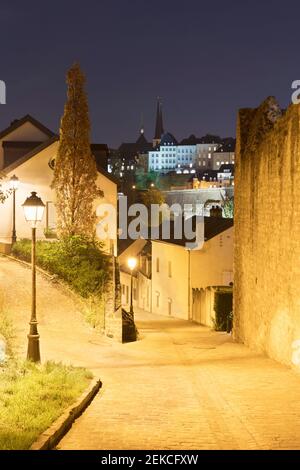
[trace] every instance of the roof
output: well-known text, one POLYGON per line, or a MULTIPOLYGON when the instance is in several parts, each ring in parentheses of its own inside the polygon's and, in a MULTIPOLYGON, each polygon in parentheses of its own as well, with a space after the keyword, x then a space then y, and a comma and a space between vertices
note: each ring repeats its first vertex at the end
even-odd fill
POLYGON ((234 152, 235 151, 236 141, 234 138, 226 138, 224 139, 223 139, 219 147, 215 153, 232 152, 234 152))
MULTIPOLYGON (((12 171, 48 147, 54 143, 54 142, 59 141, 59 137, 55 134, 53 137, 42 143, 37 147, 32 150, 8 166, 3 169, 7 174, 12 171)), ((118 180, 114 176, 109 173, 98 164, 97 165, 97 171, 115 184, 118 185, 118 180)), ((92 145, 105 146, 107 148, 106 144, 92 144, 91 147, 92 150, 92 145)))
MULTIPOLYGON (((207 241, 211 239, 220 234, 229 228, 233 227, 233 219, 229 218, 217 217, 203 217, 204 221, 204 240, 207 241)), ((183 236, 179 239, 174 237, 174 221, 170 221, 170 238, 164 238, 162 231, 162 225, 160 226, 159 237, 158 239, 153 238, 152 241, 155 241, 172 244, 180 246, 185 247, 187 243, 192 243, 196 241, 195 239, 190 239, 186 238, 184 234, 184 230, 182 230, 183 236)), ((192 225, 194 231, 196 229, 197 217, 193 215, 192 220, 192 225)))
POLYGON ((219 170, 212 170, 208 169, 206 170, 198 171, 191 177, 189 181, 191 181, 196 177, 200 180, 208 181, 212 181, 214 178, 217 179, 218 171, 219 170))
POLYGON ((146 153, 151 150, 153 149, 153 148, 152 144, 148 142, 144 135, 145 134, 140 134, 140 135, 136 141, 137 142, 127 143, 122 143, 119 148, 118 150, 121 157, 123 157, 127 159, 133 158, 139 154, 140 153, 146 153))
POLYGON ((37 154, 51 145, 55 142, 59 140, 58 136, 54 135, 53 137, 42 143, 26 154, 18 159, 8 166, 4 168, 4 172, 8 173, 24 163, 37 154))
POLYGON ((187 145, 206 144, 216 144, 220 143, 221 139, 219 136, 207 134, 204 136, 199 138, 192 134, 187 138, 183 139, 180 143, 182 145, 187 145))
POLYGON ((3 141, 2 146, 4 148, 28 148, 32 149, 40 145, 41 145, 42 142, 40 141, 6 141, 7 140, 3 141))
POLYGON ((98 144, 98 143, 96 144, 91 144, 91 149, 92 151, 96 150, 97 151, 101 151, 109 153, 109 150, 107 144, 100 144, 102 143, 98 144))
POLYGON ((20 127, 27 122, 29 122, 36 127, 42 132, 49 136, 50 137, 52 137, 56 134, 46 127, 40 122, 31 116, 31 115, 28 114, 21 118, 22 119, 17 119, 12 122, 7 128, 0 132, 0 139, 1 139, 12 132, 20 127))
POLYGON ((176 139, 171 133, 167 132, 161 136, 160 146, 167 145, 177 145, 177 141, 176 139))

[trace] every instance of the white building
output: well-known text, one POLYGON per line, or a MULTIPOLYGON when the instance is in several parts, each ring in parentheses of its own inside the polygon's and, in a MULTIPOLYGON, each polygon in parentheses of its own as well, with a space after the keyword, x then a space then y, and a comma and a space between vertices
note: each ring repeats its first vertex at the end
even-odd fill
POLYGON ((148 169, 158 172, 163 173, 181 168, 183 170, 184 168, 188 169, 194 167, 196 159, 196 145, 179 145, 173 135, 169 133, 167 133, 162 136, 160 144, 156 148, 149 152, 148 169))
MULTIPOLYGON (((55 231, 56 225, 55 192, 51 187, 53 176, 53 167, 59 143, 59 137, 29 115, 23 118, 14 122, 6 129, 0 133, 0 170, 5 179, 2 185, 3 190, 9 189, 10 179, 14 174, 19 180, 19 187, 16 192, 16 233, 18 239, 31 237, 31 228, 25 220, 22 205, 32 191, 36 192, 46 205, 43 219, 37 229, 37 238, 46 239, 48 231, 55 231)), ((10 195, 0 207, 0 248, 4 251, 9 251, 12 240, 12 196, 10 195)), ((97 180, 97 186, 104 192, 104 196, 94 202, 95 211, 99 204, 104 203, 110 204, 117 209, 117 182, 104 170, 98 167, 97 180)), ((115 236, 103 240, 105 250, 116 255, 116 245, 117 221, 115 216, 113 230, 115 236)))
POLYGON ((205 217, 204 228, 205 241, 203 247, 198 250, 187 249, 184 240, 171 239, 167 240, 152 240, 152 312, 161 315, 168 315, 187 320, 196 320, 193 316, 193 290, 198 289, 204 290, 213 286, 228 286, 233 280, 233 220, 219 217, 205 217))
POLYGON ((149 312, 151 311, 151 243, 143 239, 132 240, 127 239, 118 241, 118 259, 120 270, 121 298, 122 307, 129 311, 130 307, 131 274, 131 272, 127 264, 129 258, 134 257, 137 259, 137 265, 133 273, 133 280, 132 284, 133 290, 132 294, 133 308, 138 307, 149 312))

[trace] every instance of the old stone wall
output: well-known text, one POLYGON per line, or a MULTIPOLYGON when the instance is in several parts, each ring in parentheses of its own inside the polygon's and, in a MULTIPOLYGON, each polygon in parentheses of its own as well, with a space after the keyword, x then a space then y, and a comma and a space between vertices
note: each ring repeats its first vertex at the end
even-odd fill
POLYGON ((275 100, 271 96, 258 109, 244 109, 239 112, 237 130, 237 138, 235 184, 235 242, 234 265, 234 336, 236 340, 244 342, 251 347, 264 352, 275 359, 288 364, 297 363, 297 342, 300 338, 300 205, 299 201, 300 179, 300 105, 292 105, 282 114, 275 100))

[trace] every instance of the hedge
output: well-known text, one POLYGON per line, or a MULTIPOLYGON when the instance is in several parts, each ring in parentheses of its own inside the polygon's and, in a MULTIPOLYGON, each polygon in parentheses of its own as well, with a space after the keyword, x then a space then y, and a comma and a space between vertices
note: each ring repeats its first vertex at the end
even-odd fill
MULTIPOLYGON (((36 246, 36 259, 37 265, 66 282, 73 290, 83 297, 87 298, 92 296, 101 297, 104 291, 106 283, 109 277, 110 262, 109 258, 102 250, 102 245, 96 241, 91 241, 78 235, 58 241, 37 241, 36 246)), ((14 244, 12 250, 12 254, 18 258, 25 261, 30 262, 31 258, 31 241, 27 239, 22 239, 14 244)))

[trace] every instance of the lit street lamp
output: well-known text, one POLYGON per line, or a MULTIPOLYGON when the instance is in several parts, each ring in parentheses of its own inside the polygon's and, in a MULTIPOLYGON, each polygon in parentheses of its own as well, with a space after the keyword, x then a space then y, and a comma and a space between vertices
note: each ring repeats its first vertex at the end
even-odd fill
POLYGON ((37 326, 38 324, 36 316, 36 229, 37 223, 42 221, 45 206, 41 199, 38 197, 36 192, 32 192, 30 197, 27 198, 23 205, 24 214, 26 221, 30 223, 32 228, 32 248, 31 252, 32 274, 32 306, 30 323, 30 331, 28 335, 28 342, 27 359, 36 362, 40 362, 39 336, 37 326))
POLYGON ((16 234, 16 214, 15 210, 16 206, 16 198, 15 200, 16 192, 17 188, 18 190, 19 184, 19 180, 17 176, 15 175, 13 175, 10 179, 10 189, 12 190, 13 196, 13 218, 12 237, 12 244, 14 244, 15 243, 17 239, 16 234))
POLYGON ((131 278, 130 297, 130 314, 134 315, 133 306, 133 271, 135 268, 137 264, 137 259, 133 257, 130 257, 127 262, 128 266, 131 271, 131 278))

